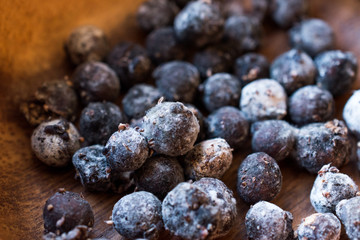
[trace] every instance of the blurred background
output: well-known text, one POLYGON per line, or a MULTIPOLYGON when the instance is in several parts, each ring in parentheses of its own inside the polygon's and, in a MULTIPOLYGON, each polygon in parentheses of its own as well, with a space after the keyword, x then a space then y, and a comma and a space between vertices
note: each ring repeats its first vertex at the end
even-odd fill
MULTIPOLYGON (((78 181, 73 180, 73 172, 52 170, 37 161, 30 150, 29 139, 32 130, 22 117, 18 110, 18 103, 32 94, 43 82, 61 78, 72 73, 72 68, 68 62, 63 47, 64 42, 72 29, 85 24, 94 25, 104 30, 110 41, 112 47, 121 40, 130 40, 143 44, 145 35, 136 25, 135 17, 136 9, 143 0, 64 0, 60 1, 24 0, 0 0, 0 239, 39 239, 43 231, 41 214, 44 202, 64 181, 68 181, 69 190, 80 192, 82 188, 78 181)), ((309 15, 327 21, 335 30, 337 47, 342 50, 351 50, 360 60, 360 0, 310 0, 309 15)), ((293 189, 293 192, 282 192, 277 201, 284 209, 289 210, 295 215, 294 226, 304 217, 314 212, 309 202, 308 198, 314 177, 285 165, 284 179, 289 180, 283 188, 293 189), (304 194, 300 198, 296 193, 304 194), (310 186, 305 188, 301 184, 310 186)), ((265 22, 265 33, 263 46, 260 51, 271 61, 281 53, 289 49, 286 31, 274 27, 272 22, 265 22)), ((119 197, 106 194, 92 194, 84 193, 86 197, 95 209, 104 209, 96 214, 95 236, 103 235, 104 229, 110 229, 102 222, 108 219, 114 201, 119 197)), ((244 237, 242 222, 240 228, 234 229, 231 235, 234 239, 244 237)), ((342 109, 350 93, 336 100, 336 109, 342 109)), ((105 236, 117 239, 118 235, 112 229, 105 236)), ((228 178, 229 187, 234 189, 235 183, 228 178)), ((360 82, 358 78, 354 88, 360 88, 360 82)), ((235 175, 236 169, 230 169, 229 174, 235 175)), ((351 172, 351 166, 347 166, 344 172, 351 172)), ((337 117, 341 117, 341 111, 337 111, 337 117)), ((359 182, 359 172, 356 176, 359 182)), ((246 211, 246 207, 240 210, 246 211)))

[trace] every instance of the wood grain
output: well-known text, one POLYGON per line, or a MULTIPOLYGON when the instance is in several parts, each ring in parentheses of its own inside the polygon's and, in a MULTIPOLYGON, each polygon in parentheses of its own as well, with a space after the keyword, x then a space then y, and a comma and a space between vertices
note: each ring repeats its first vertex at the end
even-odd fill
MULTIPOLYGON (((74 170, 70 168, 59 170, 47 167, 40 163, 31 152, 29 140, 32 130, 19 113, 18 108, 19 101, 29 96, 42 82, 61 78, 71 73, 71 68, 67 63, 62 47, 64 40, 72 29, 83 24, 93 24, 103 29, 110 37, 112 45, 121 40, 143 41, 143 35, 136 27, 133 14, 141 0, 108 0, 104 1, 90 0, 71 1, 11 0, 13 1, 0 0, 0 126, 0 239, 40 239, 43 231, 42 210, 45 200, 60 187, 77 192, 82 192, 94 209, 96 220, 93 236, 120 239, 119 235, 103 222, 110 216, 113 205, 122 196, 109 194, 84 192, 79 182, 74 180, 74 170)), ((341 49, 353 51, 360 60, 360 14, 360 2, 356 0, 319 0, 310 2, 310 16, 323 18, 334 28, 337 36, 337 46, 341 49)), ((299 224, 302 218, 314 212, 309 201, 309 194, 315 177, 296 167, 291 161, 280 163, 283 175, 283 187, 280 194, 273 202, 294 215, 294 229, 299 224)), ((271 60, 288 48, 286 33, 267 23, 262 52, 271 60)), ((244 228, 244 217, 249 207, 238 198, 238 221, 230 234, 222 239, 246 239, 244 228)), ((248 146, 235 154, 235 158, 232 166, 223 179, 230 188, 235 191, 237 169, 241 161, 249 153, 248 146)), ((351 163, 340 170, 348 174, 360 185, 360 176, 355 164, 351 163)), ((342 108, 351 93, 337 99, 337 117, 341 117, 342 108)), ((354 88, 360 88, 360 80, 358 79, 354 88)), ((343 234, 341 239, 347 239, 343 234)))

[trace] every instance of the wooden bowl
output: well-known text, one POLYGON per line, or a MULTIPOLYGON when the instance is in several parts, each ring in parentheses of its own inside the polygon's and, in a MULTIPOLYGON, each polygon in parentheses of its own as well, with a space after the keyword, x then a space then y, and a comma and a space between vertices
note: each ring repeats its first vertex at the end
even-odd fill
MULTIPOLYGON (((58 188, 63 187, 70 191, 81 192, 90 203, 95 213, 95 224, 92 236, 119 239, 120 237, 113 228, 103 222, 109 218, 113 205, 122 196, 103 193, 92 193, 84 191, 80 183, 74 179, 74 171, 71 167, 64 169, 53 169, 46 166, 36 159, 30 148, 30 138, 32 130, 19 112, 19 102, 29 97, 42 82, 58 79, 70 74, 72 70, 66 59, 63 49, 64 41, 72 29, 83 24, 92 24, 101 28, 109 35, 112 46, 121 40, 130 40, 142 43, 145 35, 137 29, 134 14, 141 0, 111 0, 101 1, 93 0, 31 1, 14 0, 10 1, 2 1, 0 5, 0 80, 0 239, 40 239, 43 232, 42 210, 46 199, 52 195, 58 188)), ((338 49, 353 51, 360 60, 360 0, 312 0, 310 4, 310 16, 324 19, 335 29, 338 49)), ((304 170, 297 168, 290 160, 280 164, 283 175, 283 187, 280 194, 273 202, 294 215, 294 229, 300 223, 301 219, 315 212, 309 201, 309 195, 315 176, 309 174, 304 170)), ((281 53, 289 49, 286 32, 276 28, 270 24, 266 24, 265 40, 261 52, 271 60, 281 53)), ((249 207, 238 198, 238 219, 230 234, 222 239, 246 239, 243 219, 249 207)), ((251 151, 242 150, 235 153, 233 165, 223 178, 226 184, 235 192, 237 169, 241 161, 251 151)), ((351 163, 340 170, 348 174, 360 185, 359 171, 355 163, 351 163)), ((341 118, 342 108, 351 93, 336 99, 337 117, 341 118)), ((359 77, 354 88, 360 88, 359 77)), ((342 239, 347 239, 343 232, 342 239)))

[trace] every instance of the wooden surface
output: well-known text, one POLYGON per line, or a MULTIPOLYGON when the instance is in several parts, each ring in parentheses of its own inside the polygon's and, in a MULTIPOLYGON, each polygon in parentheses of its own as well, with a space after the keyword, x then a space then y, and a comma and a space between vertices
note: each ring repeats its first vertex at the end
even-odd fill
MULTIPOLYGON (((42 82, 61 78, 72 72, 67 62, 62 47, 65 38, 72 29, 82 24, 94 24, 103 29, 110 37, 112 45, 121 40, 142 41, 143 36, 136 27, 134 19, 134 12, 141 0, 108 0, 104 1, 88 0, 74 1, 70 0, 54 1, 30 0, 14 0, 10 1, 0 0, 0 144, 0 239, 40 239, 43 231, 42 208, 46 199, 60 187, 77 192, 81 192, 90 203, 95 213, 95 224, 93 236, 102 236, 119 240, 119 235, 103 222, 110 217, 113 205, 122 196, 102 193, 94 193, 84 192, 79 182, 74 180, 74 170, 70 168, 59 170, 47 167, 39 162, 30 151, 30 137, 32 129, 24 120, 18 111, 18 102, 30 95, 42 82)), ((310 0, 310 16, 323 18, 334 28, 337 36, 337 46, 341 49, 353 51, 360 60, 360 0, 310 0)), ((294 228, 296 229, 302 218, 314 212, 309 200, 309 194, 315 177, 298 168, 291 161, 280 163, 283 175, 283 186, 280 194, 273 202, 294 215, 294 228)), ((264 45, 262 52, 271 60, 279 54, 288 49, 286 33, 267 24, 264 45)), ((231 233, 223 239, 246 239, 244 228, 244 217, 249 207, 238 198, 238 220, 231 233)), ((236 153, 232 167, 225 175, 223 179, 230 188, 235 191, 237 169, 241 161, 250 151, 242 150, 236 153)), ((359 172, 353 162, 340 170, 348 174, 360 184, 359 172)), ((340 117, 342 108, 349 94, 337 99, 337 116, 340 117)), ((358 78, 355 88, 359 88, 360 82, 358 78)), ((346 239, 343 234, 342 239, 346 239)))

